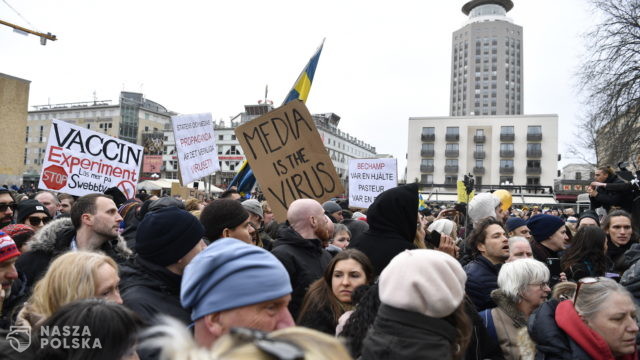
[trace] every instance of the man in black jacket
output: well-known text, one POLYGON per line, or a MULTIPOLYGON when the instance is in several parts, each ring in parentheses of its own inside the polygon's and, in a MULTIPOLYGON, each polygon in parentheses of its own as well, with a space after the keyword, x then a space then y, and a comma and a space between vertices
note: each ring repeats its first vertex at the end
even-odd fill
POLYGON ((131 257, 132 251, 127 247, 126 242, 119 234, 119 226, 122 219, 114 202, 111 197, 103 194, 96 193, 79 197, 71 211, 71 218, 62 218, 51 222, 41 229, 29 243, 31 250, 21 256, 16 264, 19 273, 24 273, 28 282, 29 287, 33 286, 45 272, 53 258, 70 250, 101 251, 121 264, 131 257))
POLYGON ((130 264, 125 264, 121 269, 121 281, 120 286, 121 296, 125 305, 136 312, 147 324, 151 324, 158 314, 168 315, 181 321, 187 325, 190 321, 190 311, 182 307, 180 303, 180 286, 184 269, 195 256, 206 247, 202 238, 205 230, 196 217, 189 213, 176 207, 167 207, 146 215, 138 227, 135 249, 138 255, 130 264))
POLYGON ((328 242, 329 238, 328 224, 322 206, 316 200, 308 199, 298 199, 289 206, 287 216, 290 226, 280 229, 272 252, 284 266, 288 272, 293 290, 289 309, 295 320, 306 292, 311 283, 322 277, 324 271, 331 259, 331 255, 322 247, 322 242, 328 242))

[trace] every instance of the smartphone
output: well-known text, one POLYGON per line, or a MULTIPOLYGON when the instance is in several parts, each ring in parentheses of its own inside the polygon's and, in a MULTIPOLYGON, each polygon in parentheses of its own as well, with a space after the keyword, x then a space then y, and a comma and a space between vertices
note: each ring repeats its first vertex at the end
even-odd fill
POLYGON ((441 235, 438 231, 433 230, 429 235, 427 238, 427 241, 435 247, 433 248, 439 248, 440 245, 441 235))
POLYGON ((561 270, 560 263, 560 259, 558 258, 546 258, 546 263, 549 269, 552 276, 559 276, 562 271, 561 270))

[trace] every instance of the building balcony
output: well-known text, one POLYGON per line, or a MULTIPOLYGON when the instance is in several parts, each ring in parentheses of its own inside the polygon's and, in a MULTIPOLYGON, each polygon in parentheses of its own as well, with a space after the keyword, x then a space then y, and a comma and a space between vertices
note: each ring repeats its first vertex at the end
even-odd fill
POLYGON ((422 134, 421 136, 421 140, 424 142, 431 142, 435 141, 435 134, 422 134))
POLYGON ((434 166, 432 165, 421 165, 420 167, 420 171, 424 173, 430 173, 434 172, 434 166))
POLYGON ((457 187, 457 182, 451 181, 445 181, 444 186, 445 187, 449 187, 447 188, 453 187, 453 188, 457 187))
POLYGON ((482 175, 485 174, 485 167, 474 167, 473 169, 473 173, 478 175, 482 175))
POLYGON ((477 143, 485 143, 486 140, 486 136, 484 135, 475 135, 474 138, 474 142, 477 143))
POLYGON ((433 157, 434 155, 434 150, 421 150, 421 156, 424 157, 433 157))
POLYGON ((541 174, 541 167, 527 167, 526 169, 526 173, 529 175, 537 175, 541 174))
POLYGON ((528 133, 527 136, 527 141, 541 141, 542 139, 542 133, 528 133))
POLYGON ((527 157, 534 158, 540 158, 542 155, 542 151, 540 150, 527 150, 527 157))
POLYGON ((514 157, 514 151, 512 150, 500 150, 500 156, 503 157, 510 158, 514 157))
POLYGON ((445 150, 445 156, 448 157, 458 157, 459 155, 459 151, 457 150, 445 150))
POLYGON ((514 168, 512 167, 500 167, 500 174, 513 174, 514 172, 514 168))
POLYGON ((474 159, 485 159, 486 155, 485 151, 474 151, 474 159))
POLYGON ((457 173, 459 168, 457 165, 451 165, 449 166, 445 166, 445 173, 457 173))
POLYGON ((459 134, 446 134, 445 137, 446 141, 459 141, 459 134))
POLYGON ((504 133, 506 134, 501 133, 500 136, 500 140, 503 141, 514 141, 515 137, 515 134, 504 133))

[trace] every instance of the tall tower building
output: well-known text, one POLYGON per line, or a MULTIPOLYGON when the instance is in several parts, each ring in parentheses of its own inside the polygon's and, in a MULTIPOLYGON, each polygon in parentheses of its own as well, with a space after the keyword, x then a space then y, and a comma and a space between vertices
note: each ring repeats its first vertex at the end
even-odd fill
POLYGON ((463 27, 453 33, 452 44, 452 62, 450 116, 503 115, 523 115, 523 76, 522 27, 515 24, 506 15, 513 7, 512 0, 471 0, 462 7, 462 12, 470 17, 463 27))

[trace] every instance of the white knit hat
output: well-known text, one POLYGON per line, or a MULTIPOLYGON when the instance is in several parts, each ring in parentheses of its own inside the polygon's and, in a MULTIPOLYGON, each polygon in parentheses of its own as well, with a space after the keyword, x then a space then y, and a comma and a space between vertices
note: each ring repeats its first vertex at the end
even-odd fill
POLYGON ((473 221, 476 222, 487 217, 496 217, 495 209, 500 205, 500 199, 494 196, 490 193, 481 193, 474 196, 472 200, 469 202, 468 209, 468 214, 473 221))
POLYGON ((434 221, 430 226, 429 224, 428 231, 430 232, 434 231, 434 230, 441 234, 450 236, 455 224, 454 222, 448 219, 439 219, 434 221))
POLYGON ((419 249, 415 250, 407 250, 395 256, 382 272, 379 279, 379 295, 381 302, 393 307, 423 314, 431 317, 442 318, 450 315, 461 305, 465 292, 465 284, 467 277, 462 267, 456 259, 440 251, 434 250, 419 249))

